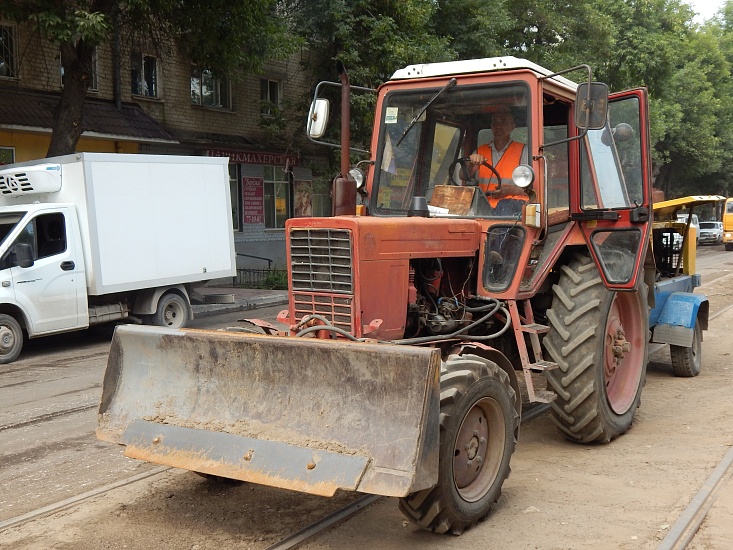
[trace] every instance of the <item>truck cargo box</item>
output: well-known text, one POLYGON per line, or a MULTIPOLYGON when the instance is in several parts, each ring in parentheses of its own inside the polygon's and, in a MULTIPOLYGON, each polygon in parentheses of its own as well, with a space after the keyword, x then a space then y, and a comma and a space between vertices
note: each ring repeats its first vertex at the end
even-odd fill
POLYGON ((86 266, 87 291, 89 296, 234 276, 236 272, 236 256, 234 250, 227 158, 156 155, 92 153, 77 154, 37 160, 5 167, 0 173, 0 206, 14 206, 33 203, 72 203, 77 209, 86 266))

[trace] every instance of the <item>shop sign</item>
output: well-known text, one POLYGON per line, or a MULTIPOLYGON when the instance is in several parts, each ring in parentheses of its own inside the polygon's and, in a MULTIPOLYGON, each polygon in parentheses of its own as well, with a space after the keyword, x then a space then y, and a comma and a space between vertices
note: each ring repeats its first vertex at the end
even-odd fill
POLYGON ((298 166, 299 158, 297 155, 293 155, 281 153, 261 152, 235 151, 217 150, 207 150, 208 156, 217 157, 228 157, 231 163, 253 164, 273 166, 298 166))

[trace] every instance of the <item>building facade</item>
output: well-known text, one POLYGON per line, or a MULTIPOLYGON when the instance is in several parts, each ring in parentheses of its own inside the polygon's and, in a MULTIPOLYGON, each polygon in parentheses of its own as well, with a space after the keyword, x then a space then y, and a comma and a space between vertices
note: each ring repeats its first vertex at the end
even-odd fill
MULTIPOLYGON (((239 268, 285 268, 285 220, 295 216, 330 215, 330 207, 327 153, 304 138, 307 107, 314 84, 306 52, 300 52, 286 60, 267 63, 262 74, 223 78, 184 59, 172 46, 164 52, 123 47, 116 57, 109 46, 99 46, 94 53, 94 70, 84 108, 83 131, 76 151, 159 154, 225 156, 229 158, 233 230, 239 268)), ((0 20, 0 163, 5 164, 45 157, 50 140, 53 114, 64 83, 59 50, 24 26, 0 20)))

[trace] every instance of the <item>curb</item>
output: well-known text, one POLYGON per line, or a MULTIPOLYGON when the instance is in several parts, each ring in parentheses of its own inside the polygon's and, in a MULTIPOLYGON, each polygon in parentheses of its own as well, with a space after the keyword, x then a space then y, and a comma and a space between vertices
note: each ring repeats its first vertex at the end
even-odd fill
POLYGON ((288 302, 288 294, 281 295, 261 296, 237 301, 231 304, 203 304, 193 305, 192 308, 194 314, 194 318, 201 318, 226 313, 251 310, 268 307, 287 304, 288 302))

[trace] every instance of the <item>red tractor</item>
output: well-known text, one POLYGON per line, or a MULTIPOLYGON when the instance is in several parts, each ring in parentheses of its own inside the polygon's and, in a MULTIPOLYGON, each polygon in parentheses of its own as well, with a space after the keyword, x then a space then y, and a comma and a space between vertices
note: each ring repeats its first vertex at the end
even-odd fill
MULTIPOLYGON (((119 326, 113 341, 100 409, 99 438, 126 445, 126 455, 210 474, 325 495, 340 489, 400 497, 400 508, 416 525, 438 532, 460 533, 486 516, 499 497, 518 438, 523 401, 550 403, 553 419, 566 438, 582 443, 607 442, 629 430, 639 403, 647 365, 648 291, 644 276, 651 221, 651 171, 646 90, 640 89, 609 95, 606 85, 594 82, 587 65, 556 73, 519 58, 504 57, 408 66, 379 88, 370 157, 350 171, 348 133, 349 81, 342 68, 342 172, 334 183, 334 217, 290 219, 286 224, 291 302, 280 319, 291 326, 286 335, 261 322, 252 330, 213 332, 119 326), (500 141, 499 114, 510 120, 515 168, 487 152, 500 141), (561 75, 582 70, 584 81, 580 86, 561 75), (470 158, 478 151, 487 151, 480 165, 470 158)), ((327 103, 317 97, 309 118, 310 136, 317 140, 327 119, 327 103)))

